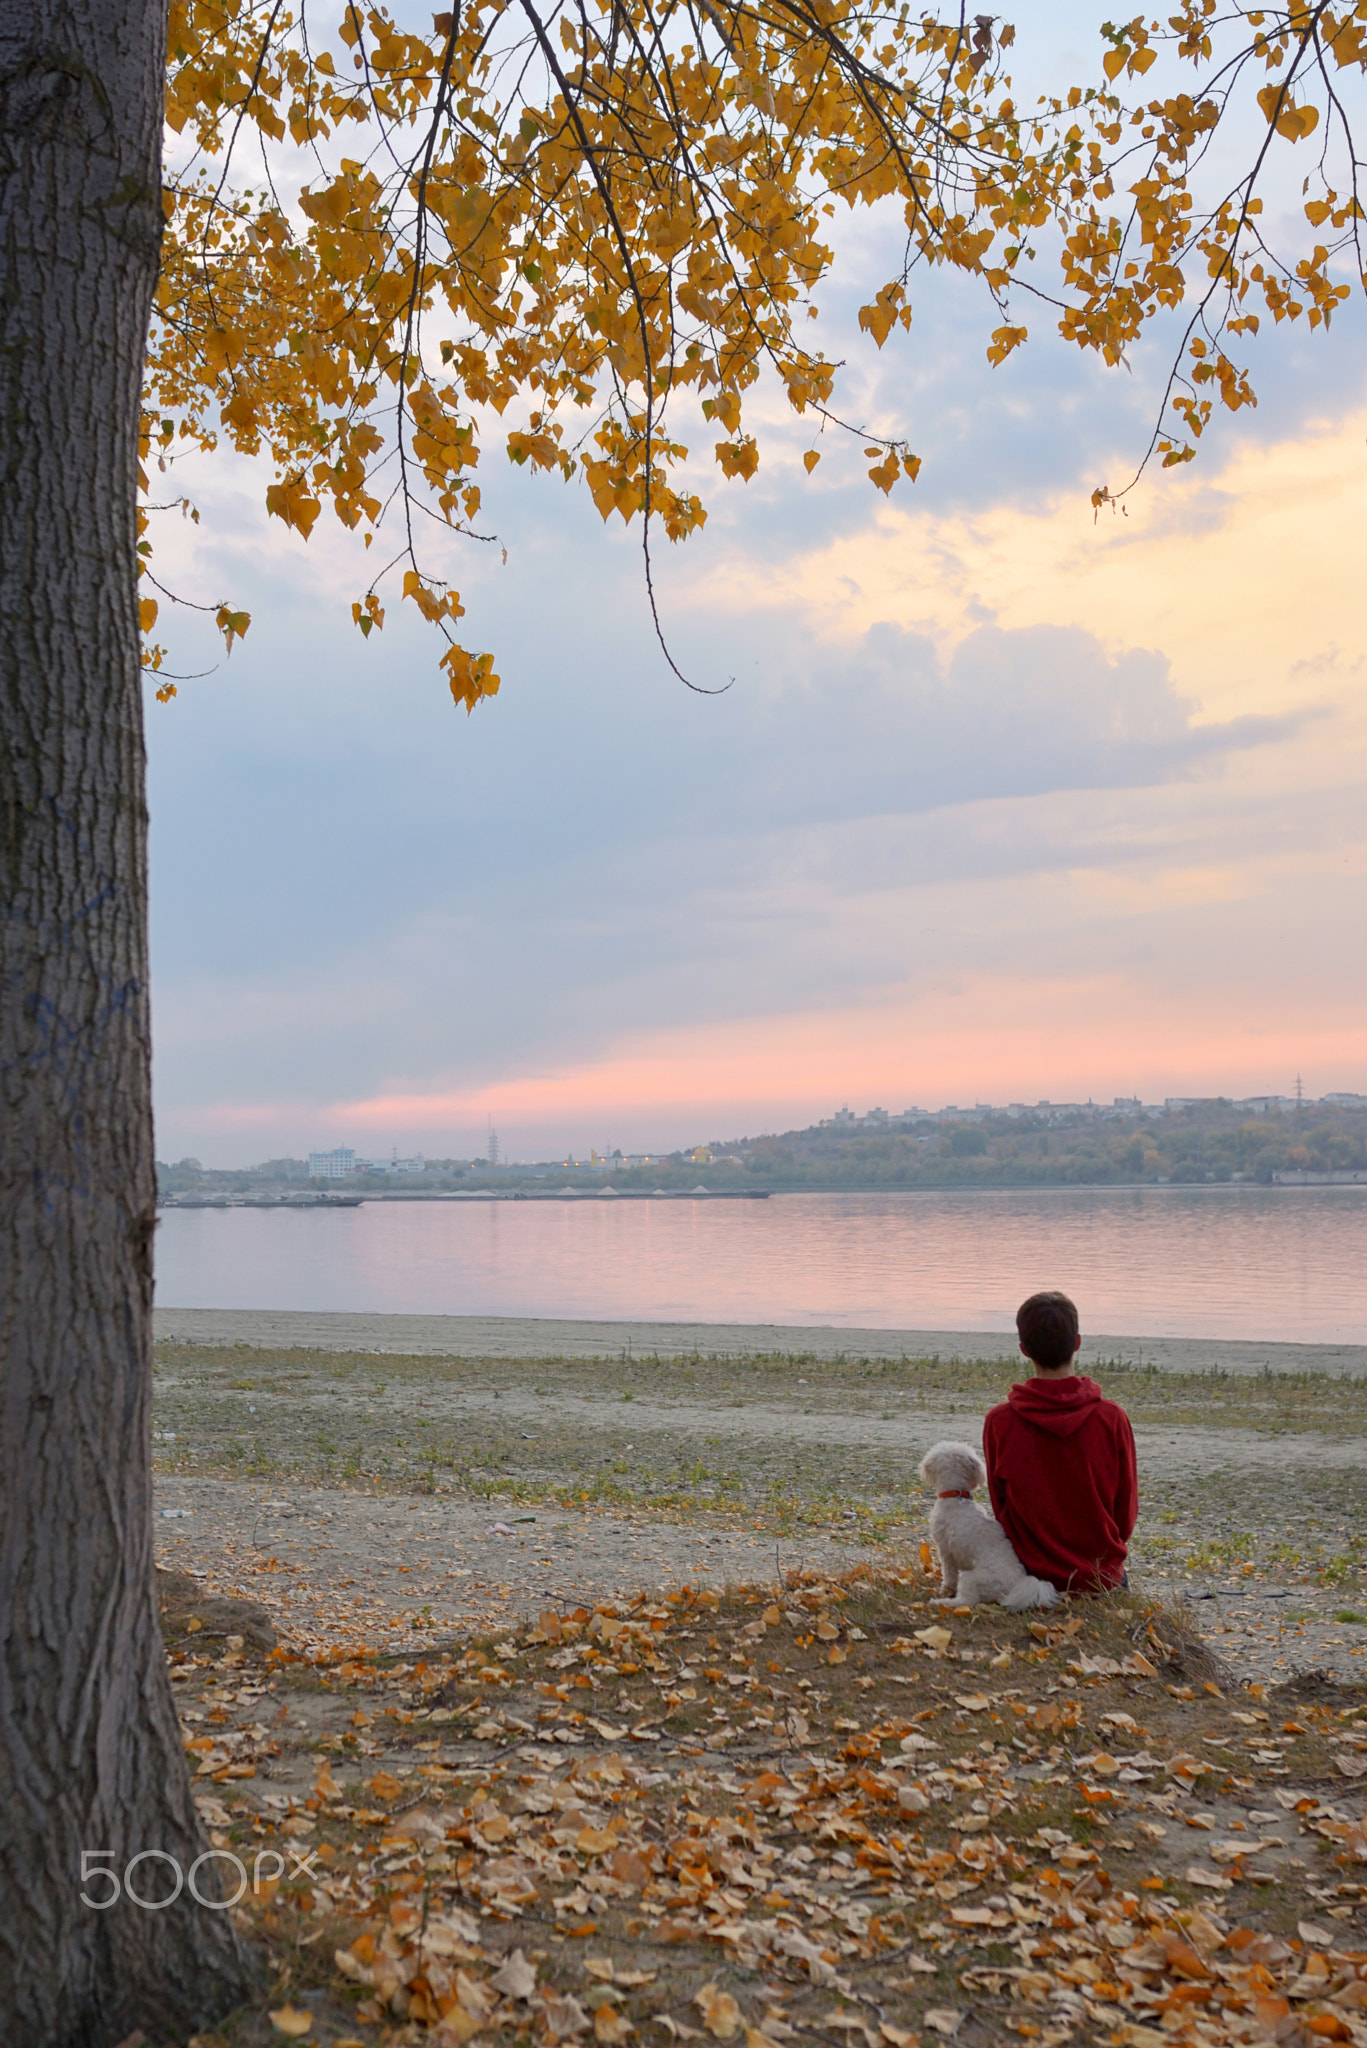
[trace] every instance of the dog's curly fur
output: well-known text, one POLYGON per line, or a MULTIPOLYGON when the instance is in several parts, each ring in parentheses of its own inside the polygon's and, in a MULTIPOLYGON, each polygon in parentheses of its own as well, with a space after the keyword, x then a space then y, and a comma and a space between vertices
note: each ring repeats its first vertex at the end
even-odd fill
MULTIPOLYGON (((997 1519, 967 1498, 940 1498, 930 1513, 930 1535, 941 1560, 941 1597, 956 1597, 967 1605, 995 1602, 1012 1611, 1056 1605, 1060 1597, 1054 1585, 1027 1574, 997 1519)), ((969 1494, 986 1484, 986 1471, 980 1456, 966 1443, 945 1441, 933 1445, 920 1463, 919 1476, 939 1493, 954 1491, 969 1494)))

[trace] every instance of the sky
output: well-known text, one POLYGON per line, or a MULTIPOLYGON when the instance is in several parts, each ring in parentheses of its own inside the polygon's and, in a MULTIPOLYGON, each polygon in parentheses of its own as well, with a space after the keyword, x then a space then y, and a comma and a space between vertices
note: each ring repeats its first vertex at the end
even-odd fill
MULTIPOLYGON (((1126 371, 1105 372, 1042 334, 995 371, 982 358, 990 321, 966 284, 922 278, 911 332, 878 353, 849 331, 862 286, 887 274, 877 221, 846 231, 846 271, 823 316, 850 413, 910 439, 925 467, 886 501, 868 484, 860 449, 761 407, 762 467, 748 485, 697 465, 710 516, 703 534, 655 556, 660 609, 678 666, 717 695, 692 694, 669 673, 650 634, 637 527, 603 527, 584 490, 511 470, 490 442, 480 472, 494 548, 453 545, 433 561, 464 593, 468 644, 494 650, 502 693, 469 718, 450 704, 431 633, 392 601, 384 633, 363 642, 349 620, 367 573, 353 539, 321 520, 308 544, 264 516, 262 469, 221 453, 175 476, 201 509, 199 526, 162 515, 156 573, 183 596, 250 609, 248 638, 166 707, 148 700, 157 1154, 226 1166, 333 1145, 470 1157, 492 1120, 510 1157, 662 1148, 801 1125, 836 1109, 1211 1093, 1367 1090, 1367 960, 1364 949, 1367 584, 1367 378, 1356 309, 1328 337, 1280 333, 1255 347, 1259 410, 1217 423, 1194 466, 1146 474, 1121 515, 1091 510, 1092 487, 1123 482, 1144 446, 1167 356, 1157 334, 1126 371)), ((202 628, 163 606, 174 668, 206 668, 218 658, 202 628)))

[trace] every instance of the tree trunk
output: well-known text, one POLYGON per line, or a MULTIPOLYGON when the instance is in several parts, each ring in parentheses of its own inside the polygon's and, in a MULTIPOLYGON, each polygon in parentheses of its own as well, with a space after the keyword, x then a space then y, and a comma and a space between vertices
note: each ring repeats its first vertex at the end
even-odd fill
MULTIPOLYGON (((176 2039, 241 1996, 247 1971, 227 1913, 182 1894, 161 1911, 120 1898, 102 1911, 113 1881, 83 1876, 98 1861, 121 1876, 140 1851, 162 1852, 133 1869, 132 1888, 149 1902, 165 1896, 203 1849, 166 1673, 154 1596, 150 1470, 151 1249, 155 1218, 149 1076, 144 765, 136 594, 135 503, 140 375, 161 230, 160 143, 166 24, 165 0, 0 0, 0 1119, 0 2040, 20 2048, 108 2048, 136 2028, 176 2039)), ((214 1865, 200 1867, 197 1890, 215 1900, 214 1865)))

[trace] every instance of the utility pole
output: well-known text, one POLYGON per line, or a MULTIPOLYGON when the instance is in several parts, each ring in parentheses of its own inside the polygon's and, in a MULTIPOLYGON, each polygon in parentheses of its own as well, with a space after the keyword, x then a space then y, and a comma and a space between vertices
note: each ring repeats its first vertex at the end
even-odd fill
POLYGON ((1303 1106, 1304 1102, 1302 1076, 1298 1073, 1296 1077, 1296 1126, 1298 1130, 1303 1130, 1303 1106))

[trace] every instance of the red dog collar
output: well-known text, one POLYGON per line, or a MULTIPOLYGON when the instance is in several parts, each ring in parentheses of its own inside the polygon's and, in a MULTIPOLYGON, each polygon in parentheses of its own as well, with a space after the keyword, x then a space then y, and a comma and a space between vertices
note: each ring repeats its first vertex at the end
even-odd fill
POLYGON ((938 1498, 942 1499, 951 1498, 958 1498, 971 1499, 972 1495, 970 1491, 964 1490, 950 1490, 939 1493, 938 1498))

